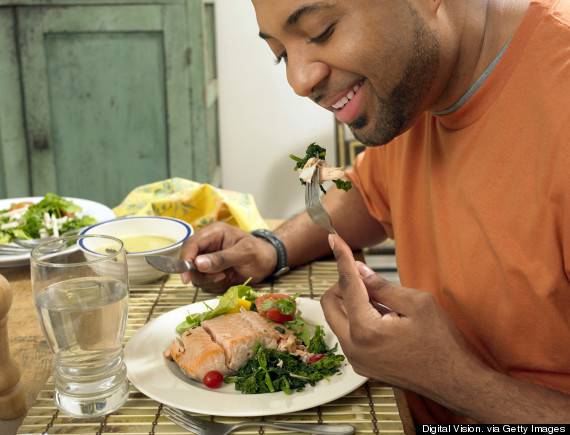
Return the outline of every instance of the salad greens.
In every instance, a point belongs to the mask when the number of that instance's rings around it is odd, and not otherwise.
[[[187,330],[196,326],[199,326],[202,321],[224,314],[236,307],[238,304],[238,299],[242,298],[252,302],[252,307],[254,307],[253,301],[257,298],[263,295],[263,293],[258,292],[246,284],[252,279],[250,278],[242,285],[231,286],[219,299],[218,305],[214,308],[208,307],[207,311],[199,313],[189,314],[183,322],[176,327],[176,332],[181,334]]]
[[[81,207],[64,198],[52,193],[48,193],[41,201],[33,205],[26,204],[20,209],[15,209],[11,211],[10,209],[0,210],[0,244],[5,244],[10,242],[14,239],[29,239],[45,237],[54,235],[55,231],[59,234],[68,231],[91,225],[98,222],[95,218],[88,216],[77,217],[76,214],[82,211]],[[53,230],[56,225],[57,230]]]
[[[301,311],[297,309],[294,320],[287,322],[283,322],[283,324],[288,330],[295,331],[294,335],[302,341],[305,346],[309,346],[310,342],[310,333],[307,322],[301,317],[302,313]],[[315,326],[314,324],[310,326]]]
[[[293,314],[297,308],[295,303],[293,302],[299,294],[297,294],[294,296],[289,298],[279,299],[278,300],[272,299],[266,299],[262,302],[261,307],[261,311],[266,311],[272,308],[276,308],[281,313],[285,315]]]
[[[257,394],[282,391],[290,395],[293,390],[302,391],[306,385],[314,386],[319,381],[339,372],[340,363],[345,359],[344,355],[335,354],[336,346],[332,349],[326,351],[324,357],[311,364],[304,364],[298,356],[285,353],[256,344],[254,353],[236,373],[235,376],[225,378],[223,382],[235,384],[235,389],[246,394]]]

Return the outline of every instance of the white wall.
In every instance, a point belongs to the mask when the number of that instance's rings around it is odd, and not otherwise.
[[[252,194],[263,218],[284,219],[296,214],[304,208],[304,189],[293,169],[295,162],[289,158],[289,154],[303,156],[307,145],[315,141],[327,149],[327,161],[331,164],[336,164],[336,158],[333,115],[307,99],[295,95],[286,80],[284,65],[274,66],[274,57],[265,42],[260,39],[253,6],[249,0],[216,0],[216,11],[218,74],[220,102],[220,124],[222,188]]]

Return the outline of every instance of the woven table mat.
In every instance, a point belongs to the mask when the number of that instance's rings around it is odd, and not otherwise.
[[[138,434],[185,434],[189,433],[163,416],[161,404],[149,398],[132,386],[128,400],[118,411],[104,417],[89,419],[72,418],[58,411],[53,402],[53,385],[51,377],[38,396],[18,430],[18,434],[44,433],[53,434],[92,434],[115,433]],[[301,411],[270,416],[271,421],[304,422],[350,424],[357,428],[357,433],[412,433],[414,429],[402,391],[375,381],[368,381],[361,387],[341,398],[323,405]],[[129,313],[125,338],[125,343],[142,326],[151,320],[178,307],[213,298],[212,293],[206,293],[191,285],[183,285],[178,275],[171,275],[153,284],[131,286]],[[274,282],[255,285],[256,290],[290,294],[300,293],[301,297],[317,299],[336,282],[338,278],[335,261],[317,261],[308,265],[297,268]],[[236,433],[254,434],[287,433],[280,430],[264,427],[250,427],[237,430]],[[247,418],[214,416],[213,420],[228,423],[241,421]]]

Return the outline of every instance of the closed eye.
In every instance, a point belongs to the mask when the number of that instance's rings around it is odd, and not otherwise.
[[[337,22],[335,22],[329,26],[324,32],[316,37],[312,38],[308,38],[310,44],[311,43],[322,43],[326,41],[333,33],[335,29]]]
[[[338,21],[333,22],[324,32],[317,36],[313,38],[308,38],[309,43],[323,43],[327,41],[334,32],[336,25]],[[277,57],[274,61],[275,65],[280,64],[281,60],[287,61],[287,52],[283,50],[283,53]]]

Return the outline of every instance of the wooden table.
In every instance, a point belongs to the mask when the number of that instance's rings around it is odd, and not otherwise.
[[[41,331],[32,298],[29,266],[0,269],[0,273],[12,284],[13,302],[8,319],[8,328],[11,355],[19,365],[22,373],[21,379],[27,398],[28,416],[9,421],[0,421],[0,435],[12,435],[18,433],[40,433],[49,428],[48,433],[73,433],[80,424],[80,433],[101,433],[106,431],[121,433],[174,433],[178,429],[160,414],[160,404],[151,400],[136,390],[131,392],[131,397],[120,415],[107,420],[84,423],[80,420],[57,416],[51,395],[54,386],[49,382],[52,369],[52,355]],[[359,433],[377,433],[381,431],[410,434],[415,430],[402,392],[370,380],[350,397],[338,400],[329,407],[323,406],[295,418],[315,418],[327,422],[328,410],[341,408],[353,418],[357,419],[355,423]],[[177,275],[171,275],[168,280],[162,280],[154,284],[131,288],[131,307],[126,341],[143,324],[174,308],[212,297],[191,286],[184,286]],[[328,259],[297,268],[281,278],[284,286],[294,293],[301,290],[303,297],[317,298],[337,280],[335,262]],[[277,291],[282,289],[279,279],[275,284],[265,284],[260,291]],[[329,417],[337,419],[349,418],[342,414]],[[349,423],[354,420],[344,420]]]

